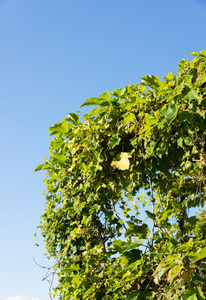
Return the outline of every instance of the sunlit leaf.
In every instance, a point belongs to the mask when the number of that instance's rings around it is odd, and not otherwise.
[[[131,156],[132,155],[126,152],[121,152],[120,156],[118,161],[115,161],[117,160],[112,161],[111,166],[120,170],[128,170],[130,165],[130,163],[129,159]]]
[[[160,80],[157,76],[153,75],[146,75],[142,77],[141,76],[142,81],[141,84],[144,85],[148,86],[152,88],[158,88],[160,85]]]
[[[52,155],[53,159],[54,159],[61,163],[65,163],[66,159],[67,158],[63,155],[61,155],[59,154],[55,153]]]
[[[195,261],[198,261],[206,257],[206,247],[202,248],[201,250],[196,253],[196,257]]]
[[[125,124],[134,120],[135,119],[135,115],[132,113],[130,113],[130,114],[126,116],[123,120],[124,125]]]

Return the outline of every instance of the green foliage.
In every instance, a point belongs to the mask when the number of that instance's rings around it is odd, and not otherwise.
[[[59,278],[59,285],[54,290],[54,294],[60,299],[70,300],[79,299],[162,299],[206,299],[206,217],[204,209],[206,197],[206,146],[205,142],[206,132],[206,51],[191,53],[196,57],[190,62],[182,60],[179,65],[178,75],[174,75],[170,72],[162,81],[156,76],[143,76],[140,85],[127,86],[123,89],[115,89],[112,93],[108,91],[97,98],[93,97],[85,101],[82,106],[97,105],[84,118],[82,123],[78,114],[71,113],[61,122],[49,128],[50,135],[56,135],[50,144],[50,156],[43,164],[38,166],[35,170],[47,170],[45,181],[46,187],[46,208],[41,217],[40,227],[45,241],[48,255],[56,260],[56,268]],[[149,223],[142,219],[141,211],[145,211]]]

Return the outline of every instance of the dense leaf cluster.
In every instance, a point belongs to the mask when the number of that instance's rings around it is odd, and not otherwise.
[[[59,284],[53,292],[60,299],[101,299],[105,300],[114,299],[206,299],[206,218],[204,208],[206,197],[206,62],[206,51],[191,54],[196,57],[191,61],[180,60],[178,74],[174,75],[170,72],[162,81],[156,76],[143,76],[140,85],[127,86],[123,89],[117,89],[86,100],[82,106],[96,105],[84,118],[81,123],[79,114],[70,113],[67,118],[49,128],[50,133],[55,136],[50,145],[50,157],[35,170],[47,170],[46,181],[46,207],[41,219],[40,227],[45,241],[48,255],[58,262],[55,267],[59,277]],[[144,221],[143,210],[148,219]]]

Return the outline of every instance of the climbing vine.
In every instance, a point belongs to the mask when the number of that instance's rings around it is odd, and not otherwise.
[[[54,289],[53,296],[64,300],[87,299],[160,299],[206,299],[206,218],[205,211],[206,189],[205,185],[206,177],[206,51],[191,53],[195,57],[192,61],[180,60],[177,76],[170,73],[161,81],[157,76],[151,75],[143,76],[139,85],[128,86],[90,98],[81,106],[96,106],[80,120],[80,114],[71,113],[61,122],[49,127],[49,133],[55,137],[50,144],[50,156],[36,170],[46,170],[45,186],[46,206],[39,225],[46,244],[47,255],[56,260],[55,270],[59,278],[59,285]]]

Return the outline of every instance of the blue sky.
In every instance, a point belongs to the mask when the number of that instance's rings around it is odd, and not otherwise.
[[[0,69],[1,145],[0,150],[1,172],[0,188],[1,192],[0,231],[1,246],[0,251],[1,274],[0,287],[0,300],[49,300],[48,291],[49,286],[46,281],[41,281],[46,272],[33,263],[33,256],[40,265],[51,266],[44,256],[44,246],[40,239],[40,247],[34,247],[37,240],[33,236],[44,208],[44,198],[41,193],[44,188],[44,172],[33,173],[34,169],[48,155],[49,141],[47,129],[53,124],[65,118],[68,112],[76,112],[84,100],[92,96],[97,96],[103,92],[140,82],[139,77],[148,74],[154,74],[162,78],[170,72],[176,73],[178,62],[183,58],[188,59],[190,52],[206,49],[206,0],[175,0],[171,1],[137,0],[69,0],[65,1],[45,0],[0,0]]]

